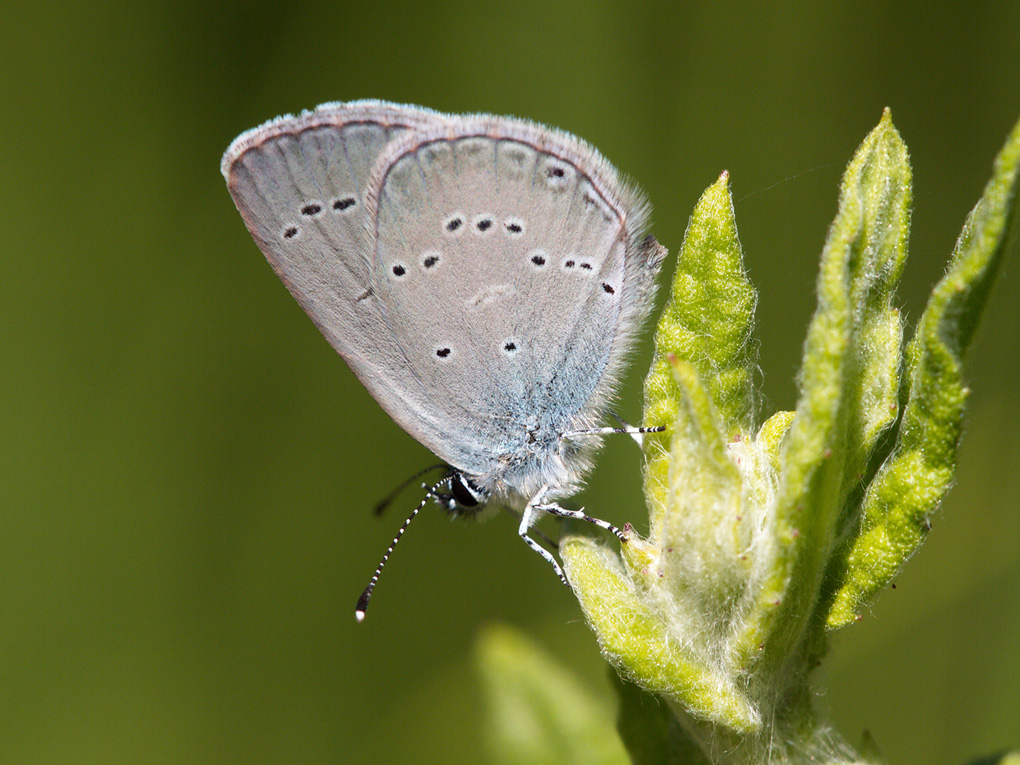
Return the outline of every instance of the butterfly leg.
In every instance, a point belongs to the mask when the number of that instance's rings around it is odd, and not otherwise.
[[[610,416],[617,421],[621,428],[630,434],[639,447],[643,447],[643,433],[641,429],[637,428],[626,421],[615,412],[610,412]]]
[[[657,433],[665,431],[665,426],[642,427],[627,426],[618,428],[608,427],[604,427],[582,430],[565,432],[560,434],[559,438],[575,438],[581,436],[599,436],[615,434],[626,434],[630,435],[637,441],[639,445],[643,445],[642,435],[648,433]]]
[[[556,516],[576,520],[582,520],[614,534],[623,542],[627,541],[625,534],[618,528],[609,522],[587,515],[582,508],[578,510],[571,510],[554,503],[543,502],[548,487],[543,487],[527,505],[524,510],[519,528],[519,534],[529,546],[549,562],[563,583],[569,587],[569,583],[560,566],[551,553],[530,537],[528,533],[531,526],[538,520],[539,514],[544,512]]]
[[[537,509],[559,517],[577,520],[582,520],[612,533],[618,537],[622,543],[627,541],[623,532],[618,528],[609,522],[587,515],[582,508],[578,510],[570,510],[553,503],[537,505]]]
[[[551,553],[535,541],[528,533],[532,525],[537,522],[539,515],[546,508],[540,503],[547,491],[548,486],[544,486],[528,503],[523,511],[519,529],[519,535],[532,549],[543,557],[552,567],[564,585],[570,586],[560,566]]]

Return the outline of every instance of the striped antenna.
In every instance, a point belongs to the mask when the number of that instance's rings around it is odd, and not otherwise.
[[[440,481],[428,488],[426,494],[422,500],[402,524],[378,565],[368,585],[362,593],[358,600],[355,615],[359,623],[364,620],[368,603],[379,579],[382,570],[387,562],[395,547],[410,524],[423,508],[430,498],[434,496],[439,488],[450,481],[450,477],[445,477]]]
[[[422,469],[416,472],[403,481],[393,490],[375,505],[374,510],[375,515],[381,516],[385,510],[401,492],[405,490],[411,483],[427,473],[440,469],[450,469],[445,463],[439,463]]]

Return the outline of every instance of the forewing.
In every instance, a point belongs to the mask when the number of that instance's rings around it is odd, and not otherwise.
[[[368,207],[374,224],[372,250],[375,291],[404,359],[433,394],[433,409],[452,425],[459,443],[489,445],[489,455],[456,454],[451,462],[473,474],[484,474],[543,450],[561,432],[595,424],[608,402],[618,361],[632,332],[628,328],[645,312],[662,252],[641,242],[646,206],[596,151],[571,136],[513,119],[480,117],[404,135],[386,147],[369,184]]]

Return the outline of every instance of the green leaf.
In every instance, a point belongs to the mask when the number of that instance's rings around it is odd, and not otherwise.
[[[620,556],[587,538],[567,537],[559,546],[566,574],[607,659],[629,680],[668,702],[675,726],[625,684],[621,693],[621,730],[635,759],[666,761],[682,743],[696,745],[709,759],[734,763],[862,760],[816,717],[808,677],[827,646],[826,628],[845,623],[917,546],[927,519],[951,480],[966,393],[959,369],[1017,216],[1013,208],[1020,157],[1020,125],[997,161],[993,181],[964,229],[948,273],[936,289],[904,358],[902,322],[893,302],[908,247],[912,179],[907,151],[887,111],[850,161],[841,183],[839,205],[822,254],[816,308],[805,343],[797,410],[773,414],[752,436],[753,369],[749,341],[754,295],[745,278],[725,175],[702,196],[687,232],[669,304],[659,324],[655,359],[646,381],[646,424],[667,425],[667,431],[646,440],[646,491],[651,518],[649,538],[643,540],[627,526]],[[864,759],[881,761],[872,746]]]
[[[758,580],[749,589],[745,614],[732,647],[735,665],[748,672],[764,661],[765,671],[781,667],[800,642],[818,601],[820,586],[844,516],[844,504],[882,431],[895,416],[900,346],[899,318],[890,307],[892,291],[902,269],[908,235],[911,173],[905,147],[887,111],[850,162],[842,180],[839,207],[823,251],[817,287],[819,303],[808,331],[800,377],[800,400],[781,455],[781,484],[758,551]]]
[[[894,452],[877,473],[864,498],[861,526],[847,553],[847,571],[826,619],[831,630],[855,620],[863,604],[887,584],[924,539],[930,514],[938,507],[952,480],[967,393],[962,377],[962,362],[1017,223],[1016,199],[1020,161],[1020,126],[1018,122],[995,161],[993,174],[980,201],[970,213],[954,250],[948,272],[936,286],[907,351],[909,391]]]
[[[858,193],[868,196],[862,208],[861,234],[850,260],[850,299],[852,308],[851,355],[847,371],[848,457],[843,495],[851,488],[858,486],[878,440],[897,419],[903,330],[898,309],[892,307],[895,289],[902,274],[907,255],[912,193],[912,175],[906,147],[892,123],[890,112],[886,110],[877,129],[875,156],[864,168]]]
[[[645,383],[645,425],[672,425],[680,396],[669,355],[692,364],[707,388],[728,438],[750,433],[753,415],[753,373],[755,368],[751,331],[757,296],[745,273],[728,184],[728,174],[724,172],[704,193],[692,213],[678,260],[670,297],[657,326],[655,358]],[[654,537],[664,509],[671,433],[646,436],[646,494],[652,504],[652,533]]]
[[[688,627],[707,635],[728,627],[718,619],[719,602],[731,602],[739,598],[747,581],[749,562],[746,553],[752,542],[753,518],[742,512],[743,484],[739,469],[729,455],[721,421],[706,388],[693,365],[671,357],[675,384],[680,392],[669,455],[668,498],[658,537],[649,540],[658,547],[657,587],[684,604]]]
[[[626,763],[630,761],[615,728],[611,704],[586,688],[569,672],[520,633],[505,626],[489,626],[478,638],[476,660],[489,708],[489,742],[492,761],[499,763]]]
[[[675,699],[695,716],[721,725],[728,730],[751,732],[760,728],[760,720],[731,680],[706,664],[692,645],[680,643],[667,620],[668,615],[655,610],[622,567],[617,556],[586,537],[569,537],[561,542],[560,550],[565,570],[589,623],[597,635],[604,654],[611,663],[646,690],[663,694]]]

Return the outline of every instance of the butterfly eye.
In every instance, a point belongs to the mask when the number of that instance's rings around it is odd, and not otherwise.
[[[477,507],[483,500],[483,496],[479,488],[466,476],[460,472],[456,472],[451,476],[450,483],[450,490],[453,496],[460,505],[464,507]]]

